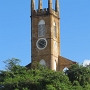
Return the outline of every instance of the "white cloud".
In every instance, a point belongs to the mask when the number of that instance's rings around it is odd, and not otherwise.
[[[90,65],[90,60],[86,60],[88,59],[84,60],[83,65],[83,66]]]

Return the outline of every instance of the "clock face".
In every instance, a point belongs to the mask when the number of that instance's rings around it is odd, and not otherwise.
[[[45,38],[42,38],[38,39],[38,40],[36,44],[37,48],[41,50],[45,49],[47,45],[47,40]]]

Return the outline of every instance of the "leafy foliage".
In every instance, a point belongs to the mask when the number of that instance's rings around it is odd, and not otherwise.
[[[83,67],[82,65],[76,64],[72,66],[69,68],[70,69],[66,71],[67,75],[69,78],[69,79],[73,84],[74,86],[76,81],[77,81],[79,85],[80,84],[82,87],[86,87],[88,84],[89,82],[90,84],[90,67],[89,66]],[[76,82],[76,84],[77,84],[77,83]]]
[[[29,70],[25,67],[19,65],[18,62],[20,60],[18,60],[14,58],[14,59],[9,60],[5,61],[7,65],[5,66],[8,66],[6,71],[0,71],[0,90],[90,90],[90,85],[89,87],[90,81],[89,83],[90,78],[89,77],[90,73],[90,69],[88,65],[88,67],[84,67],[79,65],[75,65],[71,66],[69,70],[66,71],[66,76],[64,72],[58,72],[51,70],[50,70],[46,67],[44,67],[40,65],[36,62],[35,61],[32,65],[32,69],[29,69]]]
[[[13,68],[14,66],[19,65],[20,61],[19,59],[13,58],[11,59],[9,59],[5,61],[3,61],[6,65],[5,64],[5,69],[8,70],[14,69]]]

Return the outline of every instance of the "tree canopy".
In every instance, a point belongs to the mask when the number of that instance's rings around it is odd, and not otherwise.
[[[88,67],[84,67],[81,65],[76,64],[76,65],[71,66],[65,73],[60,71],[55,71],[51,70],[44,66],[39,65],[37,62],[35,62],[32,64],[32,68],[30,69],[25,68],[27,67],[21,66],[19,65],[19,61],[21,60],[17,59],[13,58],[14,59],[9,59],[5,61],[5,62],[7,69],[5,70],[0,71],[0,90],[90,90],[90,85],[89,87],[90,81],[90,77],[89,79],[90,73],[90,69],[88,65]]]

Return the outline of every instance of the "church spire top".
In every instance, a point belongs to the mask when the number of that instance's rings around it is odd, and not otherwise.
[[[55,11],[58,12],[59,12],[59,1],[57,0],[55,2]]]
[[[52,9],[52,0],[48,0],[48,3],[49,13]]]
[[[31,0],[31,11],[35,10],[35,1],[33,0]]]
[[[38,7],[38,9],[42,9],[42,0],[39,0]]]

